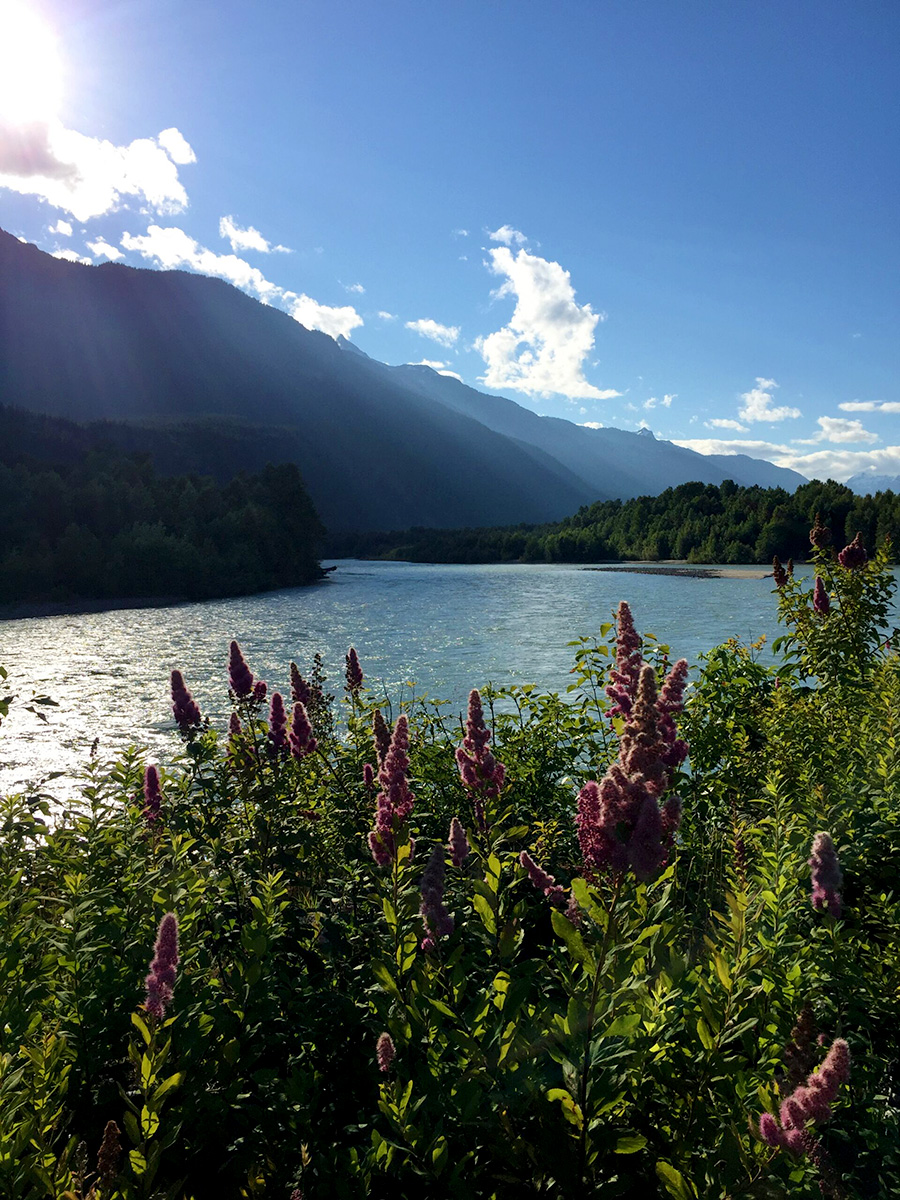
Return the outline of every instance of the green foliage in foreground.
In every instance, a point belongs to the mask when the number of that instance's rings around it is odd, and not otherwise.
[[[900,540],[900,496],[890,492],[861,497],[835,481],[812,481],[791,494],[782,488],[741,487],[728,480],[719,485],[690,483],[667,489],[656,496],[596,503],[555,524],[493,529],[437,530],[415,529],[402,533],[346,535],[333,539],[329,550],[333,555],[387,557],[426,562],[581,562],[680,559],[698,563],[770,563],[773,557],[805,559],[809,548],[807,533],[816,512],[824,513],[841,545],[860,531],[867,545],[878,545],[886,539]]]
[[[392,864],[376,867],[366,845],[376,790],[364,784],[374,696],[347,690],[342,736],[323,701],[310,707],[319,749],[301,760],[270,757],[261,704],[236,700],[244,732],[228,741],[210,727],[185,735],[183,752],[164,774],[159,820],[142,816],[143,759],[136,751],[114,765],[90,763],[78,802],[53,815],[42,797],[9,797],[0,818],[0,1195],[16,1200],[278,1197],[499,1197],[840,1197],[900,1195],[900,659],[883,634],[891,583],[884,556],[850,569],[822,550],[815,557],[831,610],[789,578],[777,594],[786,633],[775,668],[732,641],[706,655],[679,726],[691,746],[690,770],[676,776],[685,816],[667,867],[652,881],[583,875],[572,816],[579,786],[601,776],[616,753],[622,723],[605,712],[612,629],[577,643],[572,691],[565,700],[524,687],[490,696],[495,750],[507,767],[505,788],[488,806],[489,830],[479,834],[453,758],[461,730],[435,706],[411,705],[411,782],[417,800]],[[789,1069],[784,1049],[804,1007],[826,1044],[847,1039],[852,1069],[813,1155],[771,1148],[754,1135],[760,1113],[777,1112]],[[447,860],[444,901],[456,928],[423,951],[422,870],[457,814],[466,826],[472,851],[460,867]],[[172,1006],[161,1020],[143,1008],[144,982],[159,920],[170,911],[179,919],[181,956]],[[842,918],[815,911],[810,902],[809,846],[817,830],[831,831],[844,871]],[[525,848],[573,894],[576,905],[554,909],[518,864]],[[382,1072],[375,1043],[388,1033],[396,1053]],[[108,1139],[97,1155],[108,1121],[121,1128],[122,1154]],[[663,672],[664,649],[645,638],[644,653]],[[826,1053],[810,1043],[812,1064]]]
[[[323,531],[295,465],[269,466],[256,475],[240,475],[224,486],[200,476],[157,476],[148,458],[107,449],[87,451],[66,467],[37,462],[0,463],[0,603],[139,597],[207,598],[301,585],[322,577],[318,559]]]

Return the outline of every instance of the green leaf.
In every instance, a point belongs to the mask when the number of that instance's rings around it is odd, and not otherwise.
[[[731,991],[731,976],[727,965],[723,957],[719,951],[714,951],[712,956],[714,968],[717,976],[723,987],[727,991]]]
[[[712,1050],[715,1044],[715,1041],[705,1020],[701,1016],[696,1023],[697,1032],[701,1042],[705,1049]]]
[[[131,1017],[132,1024],[138,1029],[146,1045],[150,1045],[151,1036],[150,1031],[146,1023],[140,1013],[136,1012],[132,1012]]]
[[[398,999],[402,999],[397,985],[391,973],[384,963],[375,961],[371,964],[373,973],[378,981],[387,990]]]
[[[615,1153],[620,1154],[630,1154],[635,1153],[643,1149],[647,1144],[647,1139],[641,1134],[623,1136],[618,1138],[615,1147]]]
[[[606,915],[594,899],[589,884],[582,878],[574,878],[571,884],[571,890],[580,908],[590,916],[595,923],[605,928],[606,920]]]
[[[636,1030],[640,1024],[641,1020],[640,1014],[630,1014],[616,1018],[609,1027],[605,1030],[601,1036],[605,1037],[622,1036],[631,1036]]]
[[[553,909],[551,915],[552,926],[557,935],[564,941],[568,950],[576,960],[593,969],[595,964],[592,956],[585,945],[581,934],[558,909]]]
[[[491,905],[485,897],[477,893],[473,894],[473,904],[480,917],[487,931],[492,935],[496,934],[496,921],[493,910]]]
[[[132,1170],[139,1179],[146,1171],[147,1167],[147,1163],[145,1158],[141,1152],[137,1150],[133,1150],[129,1152],[129,1158]]]
[[[679,1200],[695,1200],[696,1192],[675,1167],[665,1162],[656,1162],[656,1174],[670,1195]]]
[[[169,1092],[179,1087],[184,1079],[184,1072],[171,1074],[153,1093],[153,1097],[154,1102],[159,1100]]]

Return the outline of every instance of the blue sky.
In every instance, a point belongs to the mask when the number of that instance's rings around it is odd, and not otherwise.
[[[900,232],[897,221],[900,7],[880,1],[612,2],[297,0],[218,1],[0,0],[0,226],[54,253],[218,273],[312,326],[347,335],[370,355],[387,362],[426,361],[543,413],[626,428],[647,424],[659,435],[708,451],[744,450],[814,476],[844,478],[863,468],[900,474]],[[45,29],[56,31],[56,63]]]

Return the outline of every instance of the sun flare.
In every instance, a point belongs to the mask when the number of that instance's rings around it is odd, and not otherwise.
[[[61,99],[62,72],[54,30],[30,8],[13,0],[0,0],[0,121],[15,124],[50,120],[57,115]]]

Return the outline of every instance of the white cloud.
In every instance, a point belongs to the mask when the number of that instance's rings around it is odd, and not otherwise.
[[[431,319],[427,318],[406,322],[405,327],[446,347],[451,347],[457,342],[460,331],[459,327],[443,325]]]
[[[279,252],[290,253],[289,248],[281,245],[272,245],[253,225],[246,228],[239,227],[232,216],[222,216],[219,223],[219,230],[220,236],[229,241],[233,251],[251,250],[263,253]]]
[[[289,308],[290,314],[300,323],[310,330],[319,330],[335,338],[342,336],[348,339],[353,329],[363,325],[363,319],[352,306],[329,306],[321,304],[305,294],[298,295],[295,299],[292,294],[287,293],[291,300]]]
[[[441,361],[423,359],[415,363],[409,364],[415,366],[422,365],[430,368],[440,375],[451,377],[463,383],[462,377],[457,373],[449,369],[447,365]]]
[[[366,289],[362,284],[358,283],[348,285],[344,285],[346,292],[358,294],[364,294]]]
[[[377,316],[381,319],[387,321],[392,321],[397,319],[396,315],[384,310],[379,310]]]
[[[49,227],[49,233],[68,237],[72,236],[73,231],[73,227],[70,223],[60,219],[56,224]]]
[[[799,444],[811,445],[822,442],[838,443],[876,442],[879,436],[865,429],[860,421],[855,419],[835,418],[824,416],[816,419],[820,427],[819,432],[809,439],[794,439]]]
[[[101,237],[98,240],[86,242],[94,257],[104,257],[112,261],[115,261],[124,257],[123,253],[116,247],[109,244]]]
[[[363,320],[352,306],[330,306],[321,304],[307,295],[288,292],[265,278],[260,270],[233,254],[219,255],[199,244],[180,228],[151,225],[145,235],[122,234],[121,245],[127,250],[134,251],[168,269],[187,267],[200,273],[225,279],[243,290],[253,293],[266,303],[283,302],[292,317],[308,328],[320,330],[336,338],[341,335],[348,337],[353,329],[362,325]]]
[[[709,438],[676,440],[675,444],[706,454],[746,454],[773,462],[777,466],[790,468],[809,478],[844,480],[865,469],[888,474],[900,474],[900,445],[861,451],[826,449],[810,452],[801,452],[794,446],[761,441],[741,440],[729,441]]]
[[[644,403],[643,407],[646,409],[652,409],[659,405],[666,408],[669,408],[677,394],[665,394],[661,400],[656,397],[649,397]]]
[[[171,127],[160,132],[157,138],[158,142],[168,154],[172,161],[181,166],[197,162],[196,153],[177,128]]]
[[[714,418],[703,423],[709,428],[715,428],[728,429],[740,432],[746,432],[748,427],[735,420]]]
[[[798,418],[802,415],[799,409],[788,407],[772,407],[772,391],[780,386],[772,379],[757,376],[756,387],[741,395],[742,405],[738,414],[742,421],[751,422],[774,422],[786,419]]]
[[[525,244],[528,239],[521,231],[515,229],[509,225],[505,224],[495,231],[487,233],[490,240],[504,243],[508,246],[515,244],[520,246]]]
[[[507,326],[476,341],[475,348],[481,353],[487,368],[481,382],[491,388],[516,390],[531,395],[561,394],[571,399],[608,399],[622,394],[614,389],[599,390],[584,377],[584,363],[594,347],[594,332],[602,314],[592,312],[590,304],[577,305],[569,273],[558,264],[521,250],[516,253],[505,247],[490,250],[489,269],[506,279],[494,296],[515,296],[516,307]]]
[[[79,254],[74,250],[66,248],[57,250],[52,252],[52,256],[58,259],[89,265],[93,265],[92,260]]]
[[[459,228],[451,231],[453,236],[458,237],[469,237],[469,232],[467,229]]]
[[[599,429],[604,428],[603,422],[595,421],[580,422],[581,426],[586,428],[593,429]]]
[[[260,270],[233,254],[220,255],[202,246],[179,227],[162,227],[152,224],[145,235],[133,235],[127,232],[121,237],[121,245],[127,250],[139,253],[145,258],[156,262],[165,269],[188,267],[200,273],[225,279],[242,289],[253,293],[268,302],[283,295],[282,289],[265,278]]]
[[[892,414],[900,414],[900,402],[870,401],[853,401],[838,404],[840,410],[848,412],[876,412]]]
[[[82,222],[112,211],[130,196],[158,213],[169,214],[182,211],[188,204],[187,194],[179,178],[177,163],[158,138],[139,138],[123,147],[67,129],[59,121],[41,121],[16,126],[0,123],[0,186],[22,194],[39,196]],[[175,146],[174,136],[166,136],[170,146]],[[178,130],[166,130],[164,135],[174,135]]]

